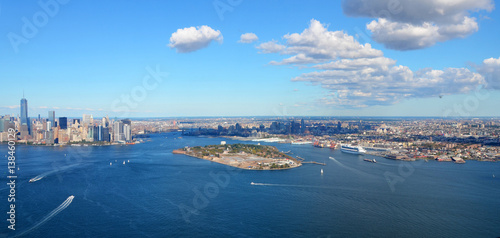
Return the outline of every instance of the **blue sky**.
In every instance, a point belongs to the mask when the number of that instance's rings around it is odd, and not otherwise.
[[[28,100],[30,116],[46,117],[49,110],[56,110],[56,116],[78,117],[84,114],[119,116],[145,116],[164,117],[187,116],[290,116],[313,115],[338,116],[500,116],[496,103],[500,100],[499,83],[499,14],[492,1],[461,1],[458,7],[441,4],[445,16],[428,15],[418,19],[413,17],[426,7],[437,9],[428,1],[423,1],[421,10],[402,0],[380,1],[380,5],[361,6],[359,1],[285,1],[125,1],[118,3],[110,1],[68,1],[64,3],[42,0],[38,2],[0,1],[0,77],[3,89],[0,104],[0,114],[19,114],[19,102],[24,92]],[[238,42],[243,33],[254,33],[259,39],[250,43]],[[161,82],[155,80],[150,74],[151,69],[162,72]],[[372,63],[348,69],[340,68],[362,61]],[[265,53],[263,43],[274,42],[273,48],[265,48],[277,53]],[[369,15],[387,9],[392,16]],[[356,47],[370,45],[373,53],[367,53]],[[26,31],[26,21],[33,25],[37,32]],[[422,31],[432,37],[411,35]],[[143,79],[149,77],[146,82],[151,87],[145,89]],[[133,103],[127,104],[123,97],[130,97]],[[325,68],[327,63],[336,64],[335,68]],[[388,7],[387,2],[401,5]],[[293,61],[295,56],[306,60]],[[192,34],[202,34],[193,40]],[[336,38],[342,31],[345,37]],[[186,54],[181,49],[190,49]]]

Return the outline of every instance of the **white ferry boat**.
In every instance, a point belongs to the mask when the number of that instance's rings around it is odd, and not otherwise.
[[[346,153],[357,154],[362,154],[366,153],[366,151],[363,147],[359,146],[353,146],[349,144],[342,144],[341,147],[341,151]]]

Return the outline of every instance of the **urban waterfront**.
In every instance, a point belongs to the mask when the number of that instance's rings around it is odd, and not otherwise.
[[[229,236],[248,237],[278,236],[293,237],[342,237],[346,236],[397,237],[494,237],[499,235],[500,219],[498,215],[500,191],[500,163],[469,161],[465,164],[445,163],[421,160],[413,162],[396,161],[367,155],[351,155],[327,148],[320,149],[310,146],[259,142],[264,145],[274,145],[281,151],[291,151],[293,155],[324,163],[326,166],[307,164],[295,169],[279,171],[248,171],[183,155],[173,155],[172,151],[177,148],[218,144],[223,140],[230,144],[242,142],[229,139],[201,137],[187,137],[177,133],[152,134],[145,143],[133,145],[65,147],[29,146],[17,145],[16,152],[18,172],[16,199],[16,233],[29,237],[128,237],[132,236],[171,237],[183,236],[194,237],[225,237]],[[376,158],[378,163],[366,163],[363,158]],[[1,144],[1,154],[7,154],[7,144]],[[71,203],[60,206],[71,195],[75,196]],[[6,162],[2,167],[4,182],[7,175]],[[3,226],[2,234],[14,235]],[[5,185],[0,191],[8,195],[8,189]],[[37,176],[41,179],[32,183],[27,182]],[[4,208],[8,206],[6,200],[1,203]]]

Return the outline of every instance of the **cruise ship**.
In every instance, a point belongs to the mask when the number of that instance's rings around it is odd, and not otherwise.
[[[342,144],[341,147],[341,151],[346,153],[357,154],[363,154],[367,151],[364,149],[360,146],[353,146],[349,144]]]

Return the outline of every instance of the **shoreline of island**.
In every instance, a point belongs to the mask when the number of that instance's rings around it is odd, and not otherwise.
[[[283,153],[273,146],[248,144],[233,144],[229,145],[224,144],[220,145],[208,145],[203,147],[199,146],[191,147],[186,147],[178,149],[172,151],[173,154],[180,154],[221,164],[245,170],[283,170],[295,168],[302,166],[302,162],[297,159]]]

